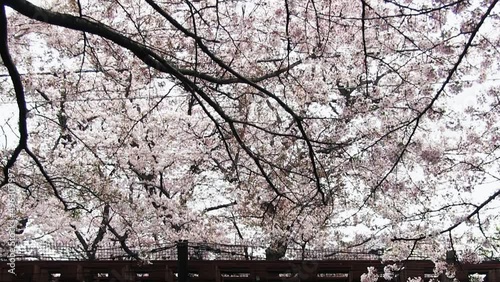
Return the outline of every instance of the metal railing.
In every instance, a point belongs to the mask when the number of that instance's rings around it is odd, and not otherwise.
[[[16,260],[71,261],[103,260],[107,261],[112,260],[135,260],[137,256],[146,260],[177,260],[176,247],[177,243],[173,243],[147,248],[130,248],[132,254],[125,251],[118,245],[106,245],[102,244],[93,250],[85,250],[82,245],[72,244],[38,243],[25,243],[18,244],[12,252]],[[204,242],[188,242],[188,252],[190,260],[266,260],[266,247],[262,246],[232,245],[208,243]],[[378,260],[383,253],[379,250],[351,249],[319,249],[315,250],[309,249],[300,249],[288,248],[281,260]],[[0,249],[0,260],[7,260],[9,250],[4,249]]]

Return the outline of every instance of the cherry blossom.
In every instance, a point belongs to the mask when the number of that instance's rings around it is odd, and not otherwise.
[[[379,278],[379,277],[375,268],[373,267],[369,267],[367,268],[368,272],[363,274],[362,274],[361,278],[361,282],[377,282]]]
[[[500,35],[497,1],[435,1],[428,3],[395,0],[385,1],[214,1],[96,0],[49,1],[33,4],[25,0],[0,0],[0,46],[2,61],[0,76],[0,105],[17,109],[1,126],[3,141],[0,153],[0,225],[5,228],[15,221],[28,218],[26,229],[16,237],[19,241],[64,242],[80,245],[88,259],[95,258],[98,247],[113,243],[139,259],[147,251],[181,239],[203,242],[261,245],[278,258],[287,258],[287,249],[343,248],[384,249],[383,259],[397,261],[420,257],[436,261],[436,273],[445,273],[451,265],[442,265],[447,251],[455,250],[460,261],[477,263],[486,258],[498,257],[499,199],[499,96],[498,71]],[[15,187],[15,213],[5,202],[12,195],[10,187]],[[367,269],[366,282],[375,279],[374,269]],[[9,233],[0,233],[0,244],[8,240]]]

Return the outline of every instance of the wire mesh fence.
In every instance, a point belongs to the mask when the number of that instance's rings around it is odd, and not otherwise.
[[[147,260],[177,260],[177,243],[172,243],[150,248],[130,248],[126,251],[119,245],[100,245],[95,248],[89,248],[85,249],[82,245],[74,244],[40,243],[26,243],[19,244],[13,249],[0,248],[0,260],[5,260],[14,253],[16,260],[67,261],[112,260],[134,260],[138,257]],[[203,242],[188,242],[188,252],[189,260],[266,260],[266,247],[260,246],[216,244]],[[280,259],[283,260],[378,260],[383,253],[379,250],[349,249],[350,250],[332,249],[300,249],[288,248]]]
[[[101,245],[95,248],[91,248],[85,249],[82,245],[74,244],[40,243],[30,243],[28,244],[19,244],[13,249],[0,249],[0,260],[6,260],[14,254],[15,260],[32,260],[55,261],[79,261],[102,260],[134,260],[138,257],[142,258],[146,258],[150,260],[177,260],[176,244],[167,245],[157,248],[151,249],[146,251],[138,248],[130,248],[128,253],[121,246],[107,245]]]
[[[265,260],[267,248],[262,246],[234,245],[213,244],[203,243],[189,243],[188,248],[189,258],[192,260]],[[368,250],[358,249],[354,250],[326,249],[310,250],[312,249],[302,249],[288,248],[281,259],[286,260],[376,260],[380,258],[383,253],[379,250]]]

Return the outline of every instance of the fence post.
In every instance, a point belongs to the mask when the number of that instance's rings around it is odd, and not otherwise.
[[[178,267],[177,271],[178,275],[178,282],[188,282],[188,241],[186,240],[182,240],[177,243],[177,253]]]

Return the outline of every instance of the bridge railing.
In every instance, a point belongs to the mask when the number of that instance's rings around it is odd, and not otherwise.
[[[384,272],[384,265],[379,261],[347,261],[341,260],[319,261],[298,261],[294,260],[282,261],[259,261],[242,260],[238,261],[189,261],[186,267],[186,280],[180,280],[181,267],[177,261],[152,261],[145,263],[134,261],[20,261],[15,263],[15,276],[8,272],[10,268],[4,263],[0,264],[0,281],[5,282],[77,282],[130,282],[134,281],[165,282],[181,282],[185,281],[196,282],[281,282],[314,281],[359,282],[362,274],[367,272],[367,267],[374,267],[381,276]],[[434,264],[430,261],[406,261],[401,271],[397,272],[391,282],[405,282],[411,277],[425,277],[426,282],[433,278],[443,281],[452,281],[441,275],[437,277],[433,271]],[[500,262],[484,262],[480,264],[465,264],[458,267],[455,276],[460,282],[469,281],[469,276],[478,273],[484,276],[484,282],[500,282]],[[381,277],[378,281],[388,281]]]
[[[39,243],[24,243],[16,246],[13,252],[17,261],[25,260],[32,261],[40,260],[47,261],[53,260],[62,261],[77,261],[98,260],[102,261],[115,260],[136,260],[137,256],[145,260],[177,260],[176,243],[165,244],[148,248],[143,248],[142,250],[131,248],[129,253],[125,252],[119,245],[101,245],[94,250],[85,250],[81,245],[71,244]],[[233,245],[217,244],[202,242],[188,242],[188,251],[190,260],[266,260],[266,247],[262,246]],[[359,248],[346,250],[338,249],[300,249],[288,248],[281,260],[378,260],[383,253],[379,250],[368,250]],[[9,254],[7,250],[0,249],[0,260],[6,260]],[[414,259],[426,257],[411,257]]]

